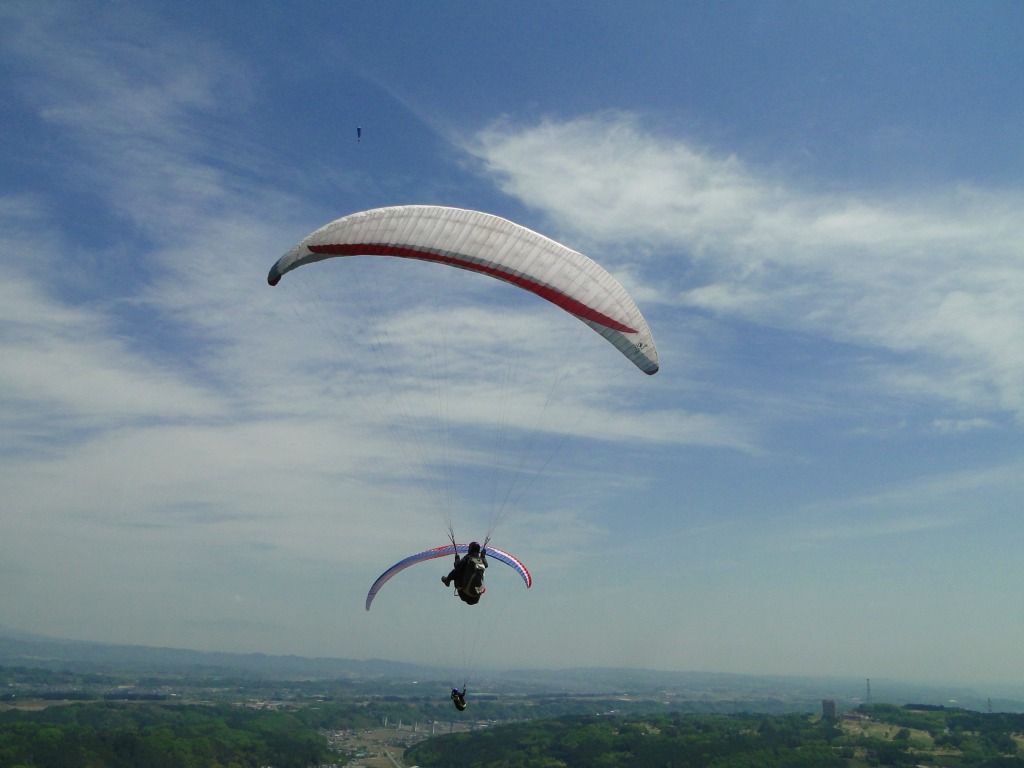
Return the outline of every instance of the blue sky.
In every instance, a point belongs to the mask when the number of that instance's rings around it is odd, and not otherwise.
[[[6,2],[0,12],[0,256],[4,270],[0,367],[0,625],[69,637],[207,649],[510,666],[596,665],[971,682],[1019,680],[1024,632],[1024,520],[1024,90],[1024,8],[1018,3],[471,3],[115,4]],[[309,231],[350,212],[406,202],[452,205],[494,212],[559,240],[601,262],[629,288],[652,326],[663,369],[648,379],[581,324],[506,286],[430,265],[320,264],[269,289],[268,267]],[[467,538],[488,526],[488,496],[522,465],[497,528],[494,542],[524,559],[537,580],[531,591],[495,566],[485,602],[467,610],[436,584],[443,566],[402,573],[365,613],[362,598],[378,572],[410,552],[444,543],[446,515]],[[449,628],[465,621],[478,627],[469,647],[452,648]],[[446,426],[421,426],[431,391]],[[457,366],[444,344],[473,351]]]

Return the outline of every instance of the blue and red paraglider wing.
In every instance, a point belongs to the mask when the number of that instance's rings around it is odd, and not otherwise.
[[[370,610],[371,605],[379,590],[394,576],[400,572],[416,564],[430,560],[457,554],[464,555],[468,552],[469,544],[448,544],[419,552],[409,556],[392,565],[377,578],[371,587],[367,595],[365,605],[366,610]],[[516,556],[489,545],[486,549],[487,555],[494,560],[502,562],[515,570],[523,580],[527,588],[532,587],[532,577],[526,566]]]

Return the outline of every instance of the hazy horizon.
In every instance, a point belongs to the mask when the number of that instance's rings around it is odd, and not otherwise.
[[[839,688],[825,689],[821,696],[835,696],[842,690],[847,702],[866,701],[868,697],[867,686],[872,685],[872,697],[877,701],[898,702],[899,696],[893,696],[892,689],[902,692],[916,688],[937,695],[944,690],[952,694],[968,694],[980,699],[993,696],[1016,701],[1024,708],[1024,681],[1017,683],[990,680],[920,679],[893,677],[867,677],[828,674],[732,672],[728,671],[657,668],[639,666],[601,667],[576,666],[572,665],[519,667],[498,664],[478,666],[473,672],[477,678],[498,675],[517,674],[520,682],[528,685],[532,677],[601,673],[629,676],[667,675],[666,684],[675,685],[679,683],[672,676],[687,678],[708,678],[717,680],[756,681],[762,684],[777,680],[789,686],[801,681],[812,685],[829,683]],[[259,651],[242,652],[219,649],[203,650],[192,648],[86,640],[70,637],[53,637],[0,625],[0,640],[11,639],[37,645],[55,643],[74,648],[81,645],[98,646],[102,649],[135,648],[158,655],[162,652],[193,654],[200,656],[248,658],[254,656],[272,660],[298,660],[311,663],[326,662],[391,665],[416,669],[432,674],[448,675],[453,671],[450,664],[431,664],[412,659],[394,659],[379,657],[324,656],[319,657],[290,654],[269,654]],[[0,646],[0,666],[4,666],[5,650]],[[89,660],[85,657],[77,657],[77,664]],[[128,666],[139,665],[142,661],[133,661]],[[944,702],[956,704],[956,700],[951,699]]]

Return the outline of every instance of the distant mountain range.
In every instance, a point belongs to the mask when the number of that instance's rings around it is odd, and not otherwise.
[[[378,660],[355,660],[335,658],[309,658],[291,655],[272,655],[257,653],[206,652],[193,650],[60,639],[0,627],[0,666],[23,666],[52,669],[64,669],[73,667],[76,671],[143,674],[157,674],[226,675],[286,680],[325,679],[408,678],[430,674],[430,668],[407,663]]]
[[[39,668],[80,672],[141,675],[175,675],[199,677],[232,677],[263,680],[339,680],[363,683],[375,681],[402,683],[447,679],[448,672],[429,666],[378,659],[311,658],[292,655],[213,652],[59,639],[0,626],[0,666]],[[573,668],[554,670],[523,669],[489,670],[477,674],[481,684],[497,685],[507,692],[537,695],[636,695],[683,701],[743,700],[800,703],[808,708],[817,707],[821,699],[835,699],[844,709],[857,705],[867,693],[864,678],[778,676],[604,668]],[[999,711],[1024,711],[1024,686],[988,686],[992,689],[918,684],[872,678],[872,700],[900,704],[907,703],[948,704],[983,711],[990,706]]]

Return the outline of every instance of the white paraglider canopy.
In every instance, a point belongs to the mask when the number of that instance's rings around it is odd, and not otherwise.
[[[649,326],[625,288],[597,262],[538,233],[500,217],[476,211],[438,206],[409,205],[374,209],[342,217],[313,232],[273,264],[268,276],[269,285],[276,285],[284,274],[301,266],[326,259],[347,256],[388,256],[433,262],[488,275],[534,293],[580,319],[604,337],[647,375],[658,372],[658,355]]]

